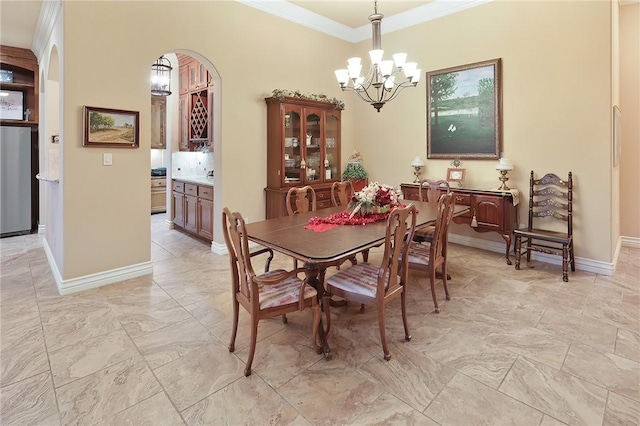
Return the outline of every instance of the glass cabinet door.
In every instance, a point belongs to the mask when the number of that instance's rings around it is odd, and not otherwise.
[[[285,105],[284,112],[284,149],[283,168],[284,172],[283,179],[283,184],[290,184],[297,185],[303,180],[302,173],[304,161],[303,150],[301,142],[302,125],[300,109],[301,108]]]
[[[317,183],[322,180],[322,152],[321,148],[322,128],[321,119],[322,115],[321,111],[313,109],[305,109],[305,144],[306,162],[305,166],[306,179],[306,183]]]
[[[340,180],[338,163],[340,162],[338,147],[340,127],[339,117],[327,112],[325,126],[325,135],[324,146],[325,148],[323,164],[324,181],[333,180]]]

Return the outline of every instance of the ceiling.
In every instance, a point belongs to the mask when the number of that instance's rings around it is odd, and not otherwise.
[[[241,0],[235,0],[250,6],[352,42],[360,41],[370,37],[370,28],[368,16],[374,12],[374,0],[368,0]],[[378,12],[384,15],[386,28],[394,30],[461,10],[465,2],[468,8],[491,0],[460,0],[456,1],[444,0],[378,0]],[[0,0],[0,44],[4,45],[31,49],[39,18],[42,0]],[[640,2],[640,0],[618,0],[622,6]]]
[[[31,49],[39,17],[42,0],[0,0],[0,44],[4,45]],[[351,28],[355,28],[365,25],[369,25],[368,16],[374,12],[374,1],[364,0],[288,0],[280,3],[296,6],[335,22]],[[378,4],[378,11],[387,17],[418,7],[430,2],[431,0],[426,1],[380,0]],[[257,2],[253,1],[249,5],[254,7]],[[295,15],[290,17],[295,19]]]
[[[32,44],[38,21],[42,2],[41,0],[0,0],[0,44],[3,45],[31,49]]]

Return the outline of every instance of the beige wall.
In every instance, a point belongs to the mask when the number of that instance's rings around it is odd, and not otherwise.
[[[621,87],[619,103],[622,115],[622,154],[620,164],[620,185],[621,201],[620,224],[620,234],[624,237],[640,238],[640,4],[637,3],[620,7],[620,83]]]
[[[60,86],[64,103],[64,222],[63,231],[64,257],[63,280],[144,262],[150,260],[149,173],[149,69],[154,60],[163,53],[188,50],[200,54],[214,65],[221,78],[221,140],[216,145],[216,209],[228,206],[257,221],[264,217],[264,188],[266,172],[266,119],[264,99],[276,87],[341,97],[348,104],[343,114],[343,160],[356,148],[363,152],[372,179],[397,184],[413,178],[409,164],[414,155],[426,156],[425,83],[406,91],[378,114],[351,94],[338,91],[332,71],[343,66],[348,56],[367,54],[371,41],[353,45],[232,1],[218,2],[64,2],[64,83]],[[405,50],[426,71],[499,57],[503,59],[504,152],[516,165],[509,184],[525,190],[529,170],[574,172],[576,187],[576,252],[579,257],[611,262],[611,233],[599,225],[611,222],[610,134],[611,84],[611,12],[608,2],[494,2],[382,37],[387,52]],[[82,147],[82,105],[140,111],[140,149],[91,149]],[[495,161],[465,161],[468,180],[479,185],[498,186]],[[428,160],[426,176],[443,177],[449,160]],[[113,167],[101,166],[103,152],[113,153]],[[459,226],[454,232],[468,232]],[[223,242],[219,232],[214,240]]]
[[[552,172],[563,175],[573,171],[575,187],[574,220],[577,257],[612,262],[611,228],[601,226],[612,222],[610,133],[611,125],[611,7],[609,2],[510,2],[489,3],[399,32],[383,35],[383,48],[390,52],[407,51],[425,72],[502,57],[503,85],[503,152],[515,165],[508,184],[528,195],[528,178],[531,170],[541,173]],[[378,113],[369,106],[357,105],[358,142],[367,166],[374,179],[395,184],[412,179],[411,160],[417,155],[426,156],[426,85],[422,83],[415,89],[408,89]],[[499,183],[494,160],[466,160],[463,165],[467,170],[466,181],[477,186],[497,187]],[[444,178],[451,160],[427,160],[425,178]],[[499,241],[503,241],[495,234],[477,235],[464,225],[454,225],[451,232]],[[527,202],[520,205],[520,222],[525,222]],[[358,50],[365,51],[371,43],[363,41]]]
[[[335,96],[341,94],[335,84],[331,64],[348,58],[351,44],[264,13],[236,2],[65,2],[65,67],[64,104],[67,139],[64,153],[65,167],[64,280],[150,260],[149,173],[149,69],[154,60],[163,53],[175,51],[192,51],[209,60],[216,68],[222,79],[221,125],[221,142],[216,144],[221,165],[216,171],[216,199],[222,200],[217,210],[227,205],[254,220],[264,218],[264,189],[266,172],[266,119],[264,97],[277,87]],[[91,149],[82,147],[82,105],[96,106],[140,111],[140,149]],[[346,149],[351,150],[355,142],[351,113],[345,110],[343,132]],[[113,166],[105,167],[100,164],[103,152],[113,153]],[[215,239],[222,244],[223,238],[218,231]],[[173,29],[162,32],[158,28]]]

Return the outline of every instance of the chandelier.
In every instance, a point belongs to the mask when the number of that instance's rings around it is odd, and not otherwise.
[[[170,87],[171,73],[172,68],[170,64],[170,61],[163,56],[162,56],[151,66],[151,94],[158,96],[166,96],[171,95]]]
[[[371,63],[367,76],[361,75],[362,66],[360,57],[349,58],[347,68],[335,71],[336,78],[342,90],[352,90],[362,99],[373,106],[379,113],[384,104],[392,100],[406,87],[414,87],[418,84],[422,70],[417,68],[417,62],[406,62],[407,53],[397,53],[392,56],[394,60],[383,60],[383,51],[381,47],[381,22],[384,15],[377,13],[377,0],[374,3],[374,14],[368,16],[372,26],[373,49],[369,51]]]

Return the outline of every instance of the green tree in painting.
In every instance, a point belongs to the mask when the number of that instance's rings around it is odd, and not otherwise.
[[[495,118],[495,108],[494,85],[493,79],[489,78],[483,78],[478,81],[478,105],[480,126],[489,127],[493,126]]]
[[[112,117],[100,114],[101,113],[92,112],[90,115],[90,128],[93,132],[99,129],[107,129],[113,127],[116,121]]]
[[[438,135],[439,131],[439,119],[438,115],[440,102],[450,97],[455,92],[456,88],[457,73],[450,73],[448,74],[444,74],[432,77],[431,84],[431,109],[434,114],[432,127],[434,136]]]

